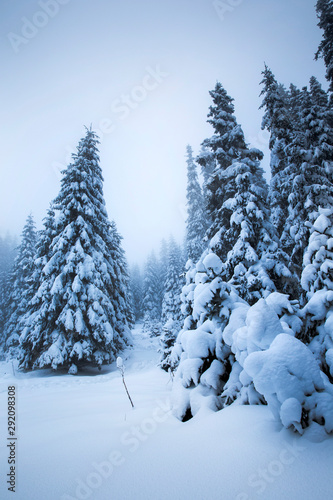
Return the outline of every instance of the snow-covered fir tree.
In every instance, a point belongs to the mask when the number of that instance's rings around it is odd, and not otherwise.
[[[158,295],[160,303],[160,313],[162,317],[162,304],[164,295],[167,276],[168,262],[168,244],[167,240],[163,238],[161,241],[160,246],[158,263],[159,267],[159,274],[160,278],[159,285]]]
[[[201,145],[200,151],[196,159],[197,163],[201,166],[201,173],[203,177],[203,194],[205,198],[205,194],[206,196],[205,189],[209,182],[210,181],[216,166],[216,158],[214,153],[210,148],[210,139],[205,139]]]
[[[8,316],[10,305],[10,297],[12,284],[11,279],[12,270],[16,255],[16,248],[17,244],[16,239],[8,234],[5,238],[0,236],[0,359],[4,354],[6,337],[4,332]]]
[[[87,129],[85,137],[81,140],[71,163],[64,172],[59,193],[52,206],[52,210],[47,219],[38,254],[41,271],[38,280],[38,289],[28,307],[28,311],[24,318],[24,328],[21,337],[21,345],[20,366],[26,369],[67,367],[70,373],[76,373],[79,366],[90,363],[97,366],[113,361],[118,353],[129,341],[129,317],[127,312],[126,277],[121,274],[125,268],[123,253],[120,247],[120,239],[114,225],[110,225],[103,195],[103,179],[99,161],[97,136],[91,129]],[[49,239],[49,251],[44,250]],[[120,262],[113,260],[120,258]]]
[[[333,148],[332,113],[328,103],[327,93],[323,91],[318,81],[313,76],[310,80],[310,91],[305,86],[298,97],[299,104],[298,127],[291,142],[286,148],[287,153],[290,159],[290,166],[292,173],[290,180],[291,191],[288,200],[288,216],[285,222],[283,241],[291,237],[292,245],[290,251],[293,266],[300,276],[302,272],[303,255],[309,239],[309,228],[317,217],[319,207],[326,208],[332,206],[333,200],[333,186],[332,182],[333,162]]]
[[[219,211],[225,199],[229,197],[231,193],[225,192],[224,187],[221,183],[219,177],[219,173],[223,171],[231,164],[233,160],[243,158],[245,151],[254,159],[262,158],[262,153],[257,150],[253,150],[249,151],[245,143],[244,136],[240,126],[237,124],[234,112],[233,99],[227,95],[227,93],[220,83],[217,83],[214,90],[209,91],[213,101],[213,105],[210,108],[207,121],[214,127],[214,135],[203,142],[204,155],[197,158],[198,163],[202,166],[203,172],[207,166],[210,170],[206,175],[207,180],[206,185],[207,208],[211,219],[211,224],[207,231],[207,235],[210,240],[223,226],[223,221],[219,215]],[[212,158],[213,156],[216,165],[213,173],[211,172]]]
[[[286,146],[292,141],[293,135],[293,121],[290,113],[289,96],[294,98],[291,100],[293,107],[296,103],[297,88],[292,87],[289,95],[283,86],[277,82],[271,70],[265,65],[262,82],[263,88],[260,95],[264,96],[260,108],[264,108],[265,112],[262,121],[262,129],[267,129],[270,133],[269,147],[271,151],[270,164],[271,174],[271,178],[269,190],[269,200],[271,211],[271,220],[277,230],[278,236],[281,237],[285,227],[285,222],[288,215],[288,198],[291,192],[291,188],[289,179],[291,174],[288,156],[286,152]],[[289,238],[283,245],[286,250],[292,246],[292,242]]]
[[[233,311],[237,309],[236,318],[231,325],[233,330],[246,325],[246,318],[250,306],[267,309],[266,317],[273,313],[264,299],[272,293],[293,290],[294,285],[293,278],[287,267],[287,256],[280,250],[278,237],[271,223],[267,200],[268,190],[259,161],[262,156],[261,152],[247,147],[241,127],[237,124],[231,99],[221,85],[217,84],[212,94],[214,105],[210,108],[209,121],[213,126],[215,133],[211,139],[205,141],[206,147],[210,146],[216,158],[216,169],[207,187],[209,191],[209,205],[213,222],[207,233],[209,239],[209,248],[197,262],[195,270],[188,272],[186,292],[189,313],[171,354],[171,362],[179,365],[176,373],[175,392],[180,394],[178,417],[185,419],[196,412],[203,402],[216,409],[233,400],[222,393],[230,377],[246,388],[241,402],[260,402],[261,397],[249,383],[238,381],[243,368],[241,364],[237,364],[233,347],[232,334],[224,338],[223,332],[228,325]],[[262,324],[262,346],[269,345],[270,336]],[[294,309],[284,294],[290,313],[294,315]],[[280,321],[276,314],[276,323]]]
[[[205,141],[206,147],[210,144],[211,150],[216,155],[216,167],[210,182],[207,186],[209,193],[209,201],[212,223],[207,232],[210,241],[209,247],[223,262],[223,279],[234,284],[238,289],[240,296],[252,303],[265,294],[265,290],[287,292],[293,291],[294,281],[286,266],[288,257],[279,249],[279,243],[276,232],[270,221],[269,207],[267,202],[268,190],[259,161],[263,155],[258,149],[249,149],[245,141],[243,130],[236,120],[232,98],[228,96],[224,88],[218,83],[211,93],[214,105],[210,107],[208,122],[212,124],[215,132],[211,139]]]
[[[113,219],[110,224],[110,236],[108,242],[108,252],[112,262],[113,262],[113,273],[111,274],[112,286],[112,300],[115,304],[116,317],[118,321],[118,328],[121,332],[123,319],[125,318],[125,325],[130,328],[134,325],[135,319],[133,309],[133,303],[131,295],[129,271],[124,249],[122,247],[121,242],[122,238],[117,229],[115,221]]]
[[[162,302],[161,291],[161,268],[160,263],[157,259],[155,253],[151,252],[146,261],[144,272],[144,288],[143,309],[144,313],[143,320],[143,330],[152,335],[160,335],[161,331],[161,311]]]
[[[161,319],[163,323],[171,317],[176,319],[180,313],[180,295],[182,284],[184,265],[183,256],[181,248],[174,240],[173,236],[170,236],[167,248],[167,258],[164,291],[162,303],[162,308]]]
[[[16,357],[19,344],[19,338],[21,331],[20,322],[27,309],[28,304],[32,297],[32,282],[35,265],[36,248],[37,234],[33,217],[29,215],[24,226],[21,237],[21,243],[17,250],[17,256],[15,260],[11,277],[11,289],[8,312],[8,317],[4,333],[5,337],[5,350],[10,357]]]
[[[304,267],[302,275],[301,283],[306,296],[306,304],[301,313],[304,319],[303,327],[300,336],[303,341],[307,343],[319,362],[321,368],[333,383],[333,265],[333,208],[319,209],[319,215],[310,228],[310,234],[309,243],[304,255]]]
[[[192,148],[188,145],[187,148],[187,211],[186,230],[186,242],[187,258],[193,262],[197,262],[206,246],[204,239],[207,224],[206,223],[206,218],[204,202],[201,188],[199,182],[197,172],[197,168],[193,158]]]
[[[130,286],[132,298],[133,306],[133,311],[136,321],[140,320],[143,316],[143,295],[144,291],[143,278],[141,271],[137,264],[131,267],[130,272]]]
[[[323,31],[322,39],[315,55],[316,59],[323,57],[326,68],[326,77],[330,84],[330,91],[333,92],[333,0],[317,0],[316,6],[316,10],[317,14],[319,20],[318,25]]]
[[[190,328],[193,322],[192,318],[193,292],[195,285],[194,281],[196,273],[195,265],[207,247],[206,235],[205,234],[211,220],[211,215],[209,211],[209,199],[207,186],[212,177],[216,162],[214,153],[205,145],[208,140],[203,143],[198,159],[199,164],[200,163],[204,180],[203,189],[201,189],[198,178],[196,166],[193,159],[192,148],[187,145],[187,209],[186,232],[185,246],[186,252],[186,263],[183,270],[184,277],[183,282],[183,288],[180,296],[182,317],[187,318],[187,328]],[[168,363],[173,370],[178,366],[179,359],[178,356],[172,348],[170,352]],[[170,341],[170,346],[175,341]]]
[[[162,334],[160,339],[161,345],[160,351],[161,353],[161,367],[167,371],[172,365],[170,359],[170,355],[177,336],[182,326],[181,300],[180,296],[184,281],[184,263],[181,249],[171,236],[168,245],[168,254],[167,269],[165,285],[165,290],[162,305],[162,315],[161,319],[162,325]]]
[[[275,79],[274,74],[265,66],[262,95],[264,95],[262,106],[265,110],[262,126],[270,131],[271,167],[270,201],[272,209],[272,220],[278,231],[282,247],[291,257],[289,268],[300,277],[302,270],[303,255],[309,238],[308,226],[312,224],[318,215],[318,208],[331,206],[332,200],[332,114],[328,101],[328,95],[313,76],[310,80],[310,90],[305,87],[301,91],[292,84],[288,93]]]
[[[202,188],[202,192],[204,207],[204,217],[206,230],[212,223],[210,210],[209,207],[209,192],[207,188],[208,183],[211,181],[216,165],[216,160],[215,153],[210,149],[208,145],[206,146],[207,141],[209,144],[209,139],[203,141],[199,154],[196,159],[196,161],[201,167],[201,174],[203,179]]]

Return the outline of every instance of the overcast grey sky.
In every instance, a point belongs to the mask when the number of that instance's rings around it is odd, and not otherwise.
[[[160,240],[172,233],[179,242],[184,233],[186,182],[185,148],[188,143],[198,152],[203,139],[213,132],[205,120],[211,100],[208,93],[219,79],[235,101],[236,115],[243,128],[248,141],[267,152],[267,135],[260,131],[262,111],[258,111],[261,74],[265,61],[279,80],[287,86],[291,82],[300,87],[307,85],[311,75],[315,75],[327,89],[323,63],[312,60],[321,37],[315,12],[315,0],[169,0],[165,1],[133,0],[0,0],[2,128],[1,140],[0,231],[20,234],[27,215],[32,211],[39,229],[51,200],[57,195],[60,185],[60,170],[70,162],[70,155],[85,132],[84,125],[91,125],[101,135],[100,154],[105,183],[104,191],[109,217],[116,220],[129,261],[141,263],[152,248],[158,249]],[[263,164],[267,170],[269,159],[266,154]]]

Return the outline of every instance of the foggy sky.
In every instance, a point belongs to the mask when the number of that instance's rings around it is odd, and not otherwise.
[[[2,113],[0,207],[0,235],[8,231],[20,235],[27,216],[31,211],[40,229],[50,201],[59,193],[60,171],[70,162],[70,156],[85,133],[84,125],[92,125],[101,138],[100,155],[104,179],[104,193],[109,217],[116,221],[130,263],[142,262],[152,248],[158,249],[160,240],[172,234],[181,243],[184,234],[186,191],[186,173],[185,150],[189,143],[197,154],[202,140],[213,132],[205,120],[211,100],[208,93],[219,80],[235,100],[236,116],[249,142],[266,153],[262,166],[268,169],[267,133],[260,131],[262,114],[259,82],[265,61],[278,80],[288,86],[291,82],[300,87],[307,85],[311,75],[315,75],[326,89],[323,61],[315,62],[313,57],[322,36],[316,21],[315,0],[228,0],[217,2],[206,0],[170,0],[166,1],[132,0],[113,1],[101,0],[2,0],[0,6],[0,32]]]

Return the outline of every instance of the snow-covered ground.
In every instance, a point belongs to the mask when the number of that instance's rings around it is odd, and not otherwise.
[[[266,406],[233,406],[216,413],[200,413],[187,423],[180,423],[170,412],[172,383],[168,375],[156,366],[158,359],[156,340],[145,337],[138,326],[134,331],[135,349],[124,354],[126,384],[136,407],[132,409],[115,363],[99,372],[94,370],[79,375],[55,374],[47,370],[30,373],[13,373],[12,365],[0,363],[1,387],[1,411],[0,498],[23,500],[170,500],[240,500],[261,499],[314,500],[333,498],[333,438],[318,442],[297,436],[280,428]],[[7,439],[7,387],[16,385],[17,398],[16,493],[7,490],[6,475],[9,471]]]

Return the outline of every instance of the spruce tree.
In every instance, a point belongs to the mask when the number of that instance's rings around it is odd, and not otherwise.
[[[0,236],[0,358],[4,356],[6,336],[5,335],[5,329],[8,318],[10,303],[10,297],[12,284],[11,277],[13,267],[16,255],[16,240],[8,234],[5,238]]]
[[[21,243],[17,251],[17,256],[15,260],[11,277],[11,291],[9,303],[8,318],[5,330],[5,348],[11,357],[16,357],[19,344],[19,338],[21,331],[20,326],[20,322],[26,311],[29,303],[31,299],[33,274],[35,269],[35,262],[37,235],[33,216],[29,215],[24,226],[21,237]]]
[[[172,365],[170,359],[170,355],[177,336],[181,328],[182,317],[181,308],[181,299],[180,297],[183,284],[184,284],[183,275],[184,264],[181,250],[172,237],[170,237],[168,248],[168,256],[166,280],[165,287],[165,291],[162,304],[162,334],[160,339],[161,345],[160,351],[161,353],[161,367],[167,371]]]
[[[160,335],[161,331],[161,286],[161,270],[159,261],[158,261],[154,252],[152,252],[148,257],[145,265],[144,274],[144,288],[143,309],[144,313],[143,322],[143,330],[148,333],[154,336]]]
[[[203,142],[203,149],[205,153],[203,157],[199,156],[197,159],[198,163],[202,166],[203,170],[208,166],[207,179],[207,207],[211,220],[211,224],[207,232],[207,236],[210,240],[216,233],[222,229],[224,222],[219,213],[220,208],[225,200],[230,197],[230,193],[225,191],[224,186],[220,179],[220,175],[234,160],[238,160],[248,155],[253,159],[262,158],[262,153],[256,149],[249,150],[246,145],[243,132],[234,115],[234,110],[233,99],[227,93],[221,84],[217,82],[215,89],[209,92],[213,101],[213,105],[209,107],[208,121],[213,127],[214,131],[214,135]],[[216,166],[212,174],[211,171],[212,157],[214,158]]]
[[[216,157],[216,167],[207,187],[209,198],[209,206],[212,223],[207,232],[208,248],[202,255],[195,268],[187,272],[187,285],[183,290],[187,316],[170,357],[171,362],[178,366],[175,378],[176,393],[181,396],[178,418],[185,420],[195,413],[201,405],[206,404],[213,409],[221,408],[224,404],[221,396],[226,383],[238,380],[242,369],[231,350],[232,341],[228,344],[224,339],[223,333],[234,310],[237,318],[231,325],[234,329],[243,324],[250,305],[262,301],[274,291],[294,291],[293,277],[287,267],[288,257],[279,247],[279,240],[275,229],[271,223],[268,202],[268,187],[263,178],[263,172],[260,166],[261,152],[246,145],[243,132],[234,115],[232,100],[219,83],[211,94],[214,103],[208,116],[215,133],[205,144]],[[249,389],[243,401],[260,401],[260,395]]]
[[[260,164],[262,153],[256,149],[249,149],[245,141],[244,134],[234,115],[233,100],[219,82],[211,93],[214,105],[210,107],[208,118],[214,129],[214,135],[205,141],[205,146],[210,148],[216,159],[216,168],[207,188],[209,192],[209,206],[212,223],[207,232],[210,248],[223,262],[223,279],[235,285],[238,289],[240,296],[252,303],[270,291],[278,290],[293,293],[295,285],[290,272],[287,268],[287,256],[280,250],[277,234],[270,221],[270,214],[267,200],[268,190]]]
[[[126,329],[132,327],[135,322],[130,287],[130,279],[127,261],[124,250],[121,244],[122,237],[118,232],[115,221],[113,219],[110,224],[110,235],[108,248],[108,252],[113,264],[113,272],[111,276],[112,282],[112,288],[113,292],[112,297],[112,301],[116,304],[116,308],[115,308],[119,331],[124,331],[123,324],[123,319],[126,318],[124,323]]]
[[[142,274],[138,265],[131,266],[130,275],[130,286],[133,304],[133,308],[134,316],[136,321],[140,320],[143,316],[143,278]]]
[[[166,239],[161,239],[158,263],[159,283],[159,287],[157,293],[159,304],[160,317],[162,317],[162,304],[165,291],[166,282],[167,278],[168,260],[168,244]]]
[[[205,139],[201,145],[201,148],[199,154],[196,159],[196,161],[201,167],[201,174],[203,179],[202,188],[202,193],[204,208],[204,217],[206,230],[212,224],[211,217],[209,206],[209,192],[207,186],[212,178],[214,171],[216,167],[216,160],[214,152],[211,151],[206,143],[209,143],[209,139]]]
[[[285,221],[288,215],[288,198],[291,192],[290,181],[291,171],[289,163],[289,158],[286,152],[286,146],[291,143],[293,136],[293,121],[290,111],[290,99],[295,106],[298,93],[297,87],[291,87],[289,95],[282,85],[277,82],[271,70],[265,65],[262,82],[263,88],[260,94],[263,96],[263,101],[260,107],[266,109],[262,121],[262,129],[267,129],[270,133],[269,147],[271,151],[270,165],[271,173],[271,178],[269,192],[269,202],[271,210],[271,220],[277,231],[279,238],[282,234],[285,226]],[[287,249],[293,244],[290,239],[284,242],[284,248]]]
[[[310,236],[307,248],[304,255],[304,267],[301,281],[307,302],[301,313],[303,317],[303,327],[299,336],[303,342],[307,343],[316,356],[321,368],[333,383],[333,332],[332,328],[333,308],[333,209],[331,208],[324,209],[320,208],[318,217],[314,222],[310,229]]]
[[[332,0],[318,0],[316,4],[316,9],[317,15],[319,20],[318,25],[323,31],[322,39],[315,55],[316,59],[323,57],[326,68],[326,77],[330,84],[329,90],[333,93],[333,4]]]
[[[188,144],[187,149],[187,209],[186,232],[186,241],[187,257],[193,262],[197,262],[205,248],[204,238],[206,230],[206,217],[202,192],[198,179],[197,170],[193,157],[192,149]]]
[[[304,87],[299,97],[298,127],[291,142],[286,148],[290,161],[293,174],[291,178],[291,192],[288,199],[289,204],[288,211],[288,216],[285,222],[284,233],[281,240],[291,238],[292,243],[290,249],[290,253],[293,265],[300,277],[302,272],[303,256],[309,240],[309,229],[317,217],[319,208],[329,208],[333,202],[333,185],[331,179],[333,168],[333,135],[331,125],[332,114],[328,104],[328,95],[322,90],[318,81],[313,76],[310,80],[310,90]]]
[[[36,292],[30,303],[24,319],[24,328],[21,337],[21,347],[20,366],[26,369],[46,367],[56,368],[61,367],[69,368],[70,373],[76,373],[79,366],[90,363],[98,367],[114,360],[118,352],[128,343],[129,323],[126,311],[126,285],[122,273],[124,263],[113,260],[123,256],[118,235],[114,226],[109,221],[103,195],[103,180],[97,146],[99,141],[96,135],[91,129],[87,129],[85,137],[81,140],[71,163],[64,172],[59,194],[52,204],[52,209],[47,219],[39,250],[40,273],[37,277]],[[49,240],[49,251],[45,248]]]

